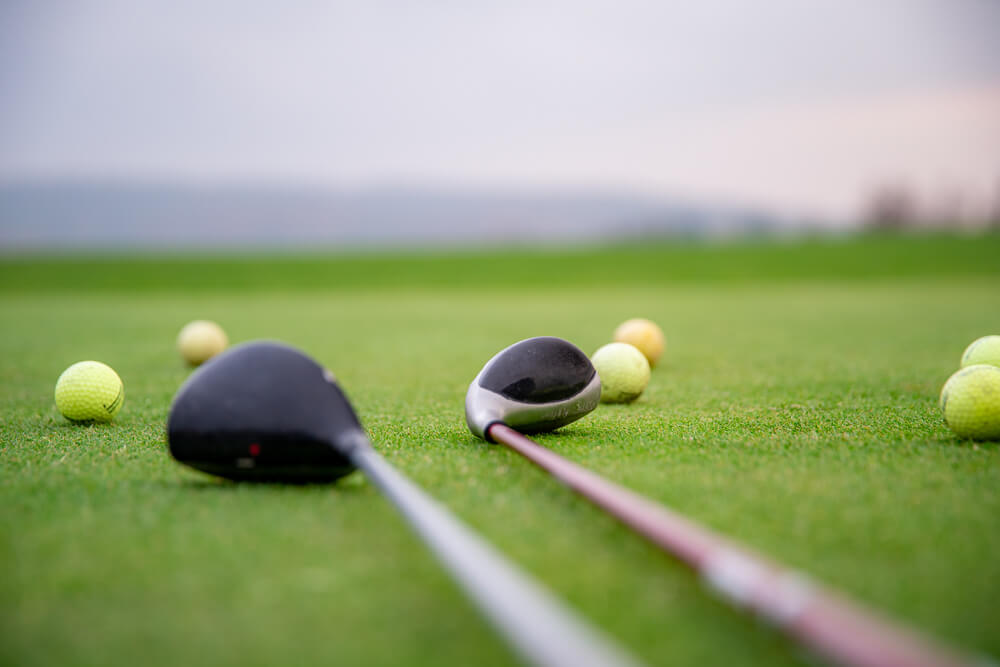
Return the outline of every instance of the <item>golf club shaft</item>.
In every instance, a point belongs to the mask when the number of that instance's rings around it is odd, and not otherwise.
[[[352,455],[352,462],[367,475],[396,506],[480,609],[512,644],[522,659],[528,663],[544,667],[616,666],[627,667],[639,665],[638,661],[585,621],[502,555],[395,469],[370,447],[358,447]]]
[[[613,483],[543,447],[504,424],[496,423],[487,428],[487,436],[519,453],[656,545],[693,567],[721,595],[741,607],[747,607],[762,615],[805,644],[837,663],[859,667],[939,667],[976,664],[974,660],[893,623],[842,596],[823,589],[800,574],[769,561],[651,500]]]

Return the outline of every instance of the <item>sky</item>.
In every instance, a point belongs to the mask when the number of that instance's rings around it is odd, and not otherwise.
[[[785,214],[845,219],[858,214],[871,192],[884,184],[911,188],[928,202],[962,200],[974,210],[1000,203],[1000,5],[996,0],[708,0],[701,2],[578,1],[481,3],[372,1],[363,3],[176,0],[170,3],[94,0],[67,3],[5,0],[0,5],[0,181],[59,179],[164,181],[200,185],[248,183],[345,188],[397,185],[457,188],[597,188],[758,207]]]

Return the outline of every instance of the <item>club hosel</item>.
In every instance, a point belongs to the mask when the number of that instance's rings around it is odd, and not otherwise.
[[[494,424],[503,422],[503,416],[499,410],[494,409],[490,406],[484,406],[480,402],[466,400],[466,418],[469,429],[475,436],[488,442],[495,442],[488,435],[489,428]],[[472,387],[469,392],[473,392]]]
[[[356,456],[359,452],[368,451],[373,449],[371,442],[363,428],[359,428],[339,433],[337,438],[330,440],[337,443],[336,449],[339,453],[353,462]]]
[[[494,425],[501,424],[507,426],[505,422],[499,419],[493,419],[488,422],[483,430],[484,432],[483,439],[489,443],[494,444],[498,442],[491,434],[491,430]]]
[[[473,414],[467,414],[467,421],[471,432],[477,437],[490,443],[494,443],[496,441],[489,436],[489,430],[494,424],[503,423],[500,413],[488,411],[484,411]]]

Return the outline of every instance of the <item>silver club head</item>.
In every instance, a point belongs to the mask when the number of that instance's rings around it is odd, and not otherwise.
[[[523,433],[534,433],[552,430],[577,420],[592,411],[598,404],[601,391],[600,378],[586,354],[569,342],[556,337],[537,337],[520,341],[496,354],[483,368],[470,385],[465,404],[467,423],[473,434],[488,441],[487,431],[492,424],[500,422]]]

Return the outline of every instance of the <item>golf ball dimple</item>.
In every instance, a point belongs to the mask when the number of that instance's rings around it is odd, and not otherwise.
[[[614,332],[613,337],[614,342],[627,343],[637,348],[646,358],[651,368],[656,366],[664,351],[666,343],[664,335],[660,327],[650,320],[642,318],[633,318],[622,323]]]
[[[228,345],[228,339],[223,329],[215,322],[204,320],[196,320],[189,323],[182,328],[177,339],[178,350],[183,359],[192,366],[198,366],[225,350]]]
[[[953,374],[943,386],[939,400],[939,405],[946,423],[953,432],[960,437],[978,440],[1000,440],[1000,367],[984,364],[967,366]]]
[[[625,403],[635,401],[642,393],[650,380],[650,366],[645,356],[635,347],[629,344],[617,342],[605,345],[596,351],[591,360],[601,380],[601,403]]]
[[[978,364],[986,364],[1000,367],[1000,335],[986,335],[972,342],[965,350],[962,356],[960,366],[965,367]]]
[[[117,373],[110,367],[98,361],[83,361],[72,365],[63,372],[57,381],[55,389],[55,403],[61,414],[72,422],[108,422],[120,411],[124,398],[123,384]]]

